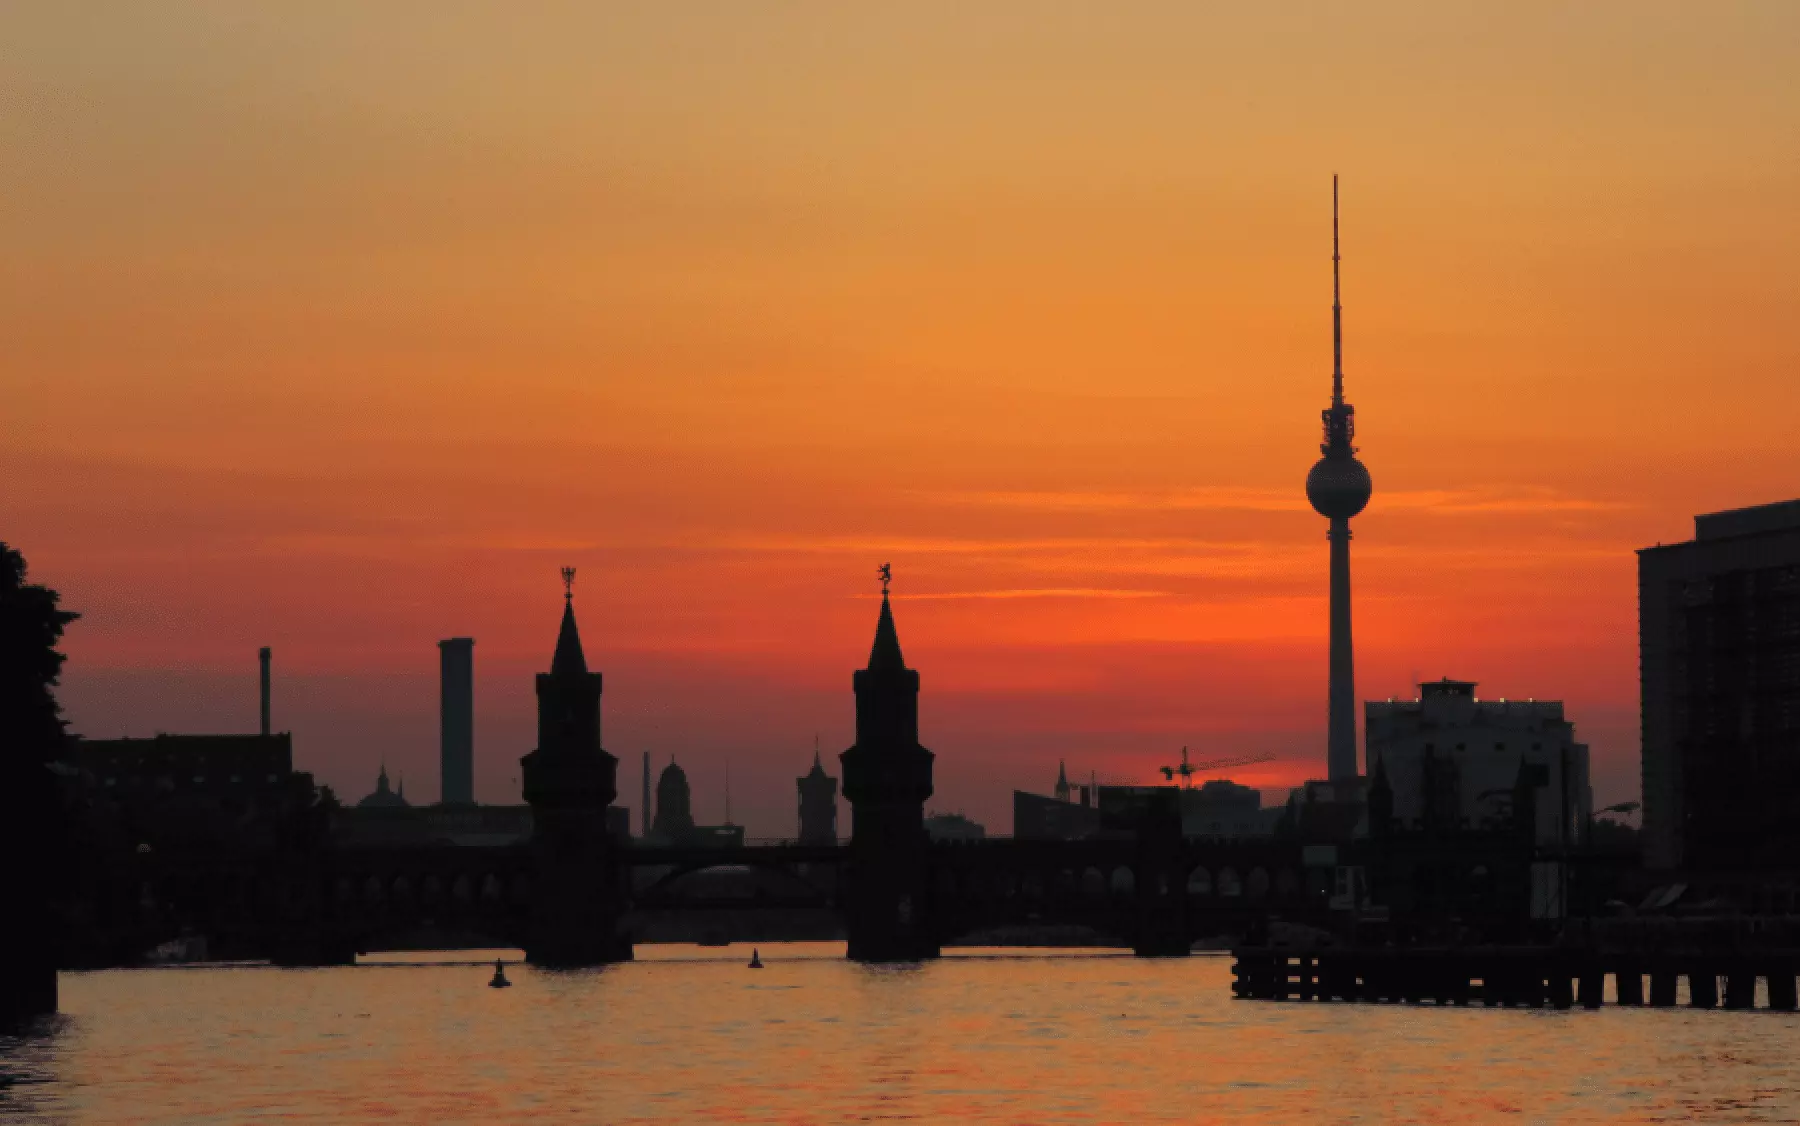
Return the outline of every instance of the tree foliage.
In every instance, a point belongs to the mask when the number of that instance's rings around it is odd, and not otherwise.
[[[44,763],[61,756],[65,724],[54,692],[65,656],[55,649],[67,625],[80,615],[59,609],[59,593],[41,585],[27,583],[27,564],[21,553],[0,541],[0,764],[20,766],[30,763]]]

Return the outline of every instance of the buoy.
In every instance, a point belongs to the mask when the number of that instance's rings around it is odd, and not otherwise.
[[[495,965],[495,972],[489,983],[490,988],[505,988],[510,987],[511,983],[504,975],[503,960],[497,959]]]
[[[755,969],[759,969],[763,968],[763,964],[760,959],[759,951],[753,947],[752,958],[748,965],[748,968]]]

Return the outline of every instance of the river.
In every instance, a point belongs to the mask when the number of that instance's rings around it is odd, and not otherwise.
[[[1145,960],[1109,951],[960,951],[925,966],[871,968],[843,962],[841,944],[763,946],[764,970],[748,970],[749,948],[640,946],[638,962],[593,971],[557,974],[509,965],[512,989],[492,990],[478,955],[390,955],[350,968],[193,967],[64,974],[62,1014],[26,1036],[0,1039],[0,1118],[9,1122],[238,1123],[277,1118],[328,1122],[839,1123],[877,1120],[937,1123],[1746,1122],[1800,1121],[1800,1017],[1782,1013],[1630,1009],[1568,1012],[1233,1001],[1227,957]]]

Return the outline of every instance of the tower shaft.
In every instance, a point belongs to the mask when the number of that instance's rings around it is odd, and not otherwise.
[[[1330,543],[1330,616],[1328,718],[1328,777],[1331,782],[1354,781],[1358,775],[1356,739],[1354,668],[1352,633],[1350,564],[1350,532],[1348,518],[1331,520],[1328,536]]]

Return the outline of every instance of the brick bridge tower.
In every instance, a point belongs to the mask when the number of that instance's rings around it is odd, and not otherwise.
[[[856,743],[841,754],[845,796],[852,808],[850,859],[844,896],[849,958],[861,961],[910,961],[939,956],[939,945],[929,910],[929,854],[923,822],[924,804],[932,793],[932,753],[918,743],[919,673],[905,666],[888,597],[889,567],[882,565],[883,602],[867,668],[852,674],[856,705]]]
[[[577,967],[631,959],[630,939],[619,931],[624,902],[623,843],[609,836],[606,813],[616,796],[617,759],[602,749],[600,723],[602,674],[588,671],[572,606],[573,568],[564,568],[565,608],[550,671],[536,676],[538,740],[536,749],[522,758],[523,796],[532,809],[534,873],[528,959],[536,965]]]

